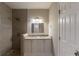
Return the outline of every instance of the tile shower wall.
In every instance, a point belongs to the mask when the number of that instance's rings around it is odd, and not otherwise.
[[[12,18],[11,9],[3,3],[0,3],[0,55],[1,55],[7,51],[9,49],[10,49],[12,45],[12,40],[11,42],[12,36]]]
[[[12,43],[13,45],[13,49],[20,49],[20,34],[23,34],[27,32],[27,9],[12,9],[12,33],[13,31],[12,36],[12,41],[13,39]]]

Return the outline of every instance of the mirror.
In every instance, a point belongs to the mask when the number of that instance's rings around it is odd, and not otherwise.
[[[44,33],[44,23],[32,23],[31,28],[32,33]]]

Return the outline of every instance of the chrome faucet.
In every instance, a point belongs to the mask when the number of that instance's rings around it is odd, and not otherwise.
[[[74,52],[75,56],[79,56],[79,51],[77,49],[75,53]]]

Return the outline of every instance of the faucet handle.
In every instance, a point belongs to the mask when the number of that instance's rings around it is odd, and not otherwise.
[[[77,49],[75,53],[74,52],[75,56],[79,56],[79,51]]]

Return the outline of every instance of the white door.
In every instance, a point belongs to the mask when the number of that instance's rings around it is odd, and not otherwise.
[[[79,11],[76,11],[75,7],[73,7],[74,3],[60,3],[60,15],[59,24],[59,28],[60,34],[59,32],[60,38],[60,53],[59,51],[60,56],[74,56],[74,53],[77,52],[75,51],[79,49],[78,43],[79,44],[78,42],[79,40],[78,41],[79,37],[78,33],[79,35],[79,29],[78,31],[79,27],[79,19],[78,14],[79,16]],[[75,10],[74,11],[74,9],[75,9]]]

